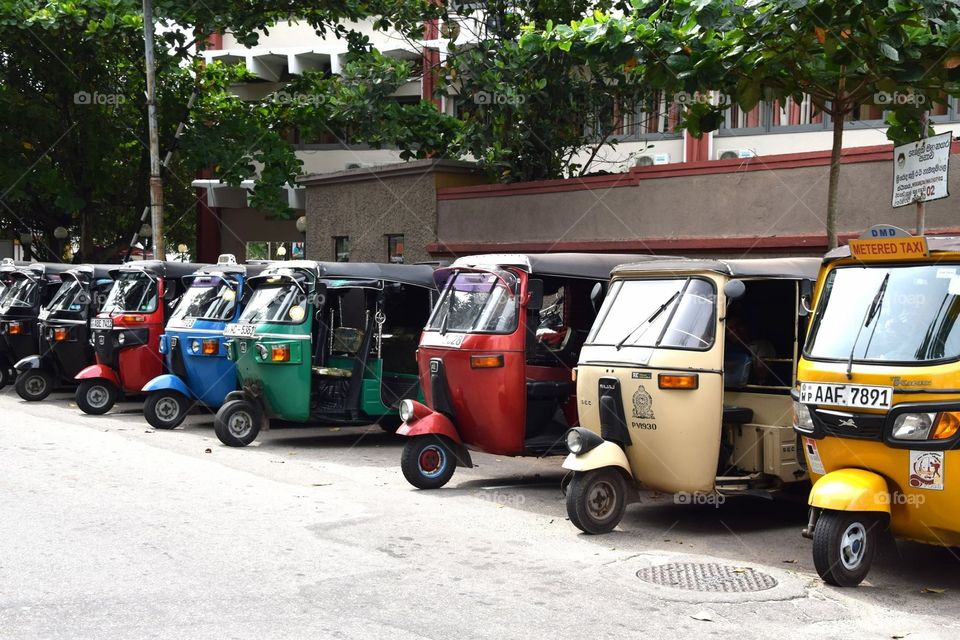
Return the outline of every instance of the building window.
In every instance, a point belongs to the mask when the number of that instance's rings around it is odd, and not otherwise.
[[[387,246],[387,260],[389,263],[400,264],[404,263],[404,238],[403,234],[386,234]]]
[[[350,241],[349,236],[334,236],[334,249],[335,261],[340,262],[349,262],[350,256]]]

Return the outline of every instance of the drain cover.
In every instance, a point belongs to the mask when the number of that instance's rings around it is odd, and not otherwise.
[[[747,567],[739,567],[709,563],[670,563],[646,568],[637,571],[637,577],[646,582],[678,589],[703,592],[714,592],[735,593],[763,591],[775,587],[778,583],[774,577]]]

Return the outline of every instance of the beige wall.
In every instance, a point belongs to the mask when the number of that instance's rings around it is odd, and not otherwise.
[[[812,167],[640,180],[639,186],[438,201],[438,240],[443,243],[489,243],[614,241],[692,237],[709,238],[747,236],[819,235],[825,233],[825,217],[829,167]],[[915,219],[915,207],[891,208],[892,163],[885,161],[842,165],[840,188],[840,232],[859,232],[873,224],[888,223],[912,229]],[[950,198],[927,204],[927,228],[960,226],[956,201]],[[960,168],[957,156],[951,158],[950,192],[960,193]]]
[[[233,253],[239,262],[246,259],[246,241],[285,241],[288,253],[286,258],[290,258],[290,242],[303,241],[305,237],[296,230],[295,222],[296,217],[286,220],[273,217],[268,218],[264,212],[251,208],[229,209],[221,209],[221,253]]]

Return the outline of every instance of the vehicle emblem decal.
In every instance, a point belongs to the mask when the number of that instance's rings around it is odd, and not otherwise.
[[[909,483],[911,487],[932,490],[943,490],[944,468],[944,453],[940,451],[910,451],[910,471]]]
[[[633,397],[633,418],[651,420],[655,419],[652,405],[653,401],[651,396],[646,390],[643,385],[640,385],[635,393]]]
[[[848,427],[853,429],[857,429],[859,428],[855,421],[851,417],[846,419],[842,419],[839,423],[838,427]]]

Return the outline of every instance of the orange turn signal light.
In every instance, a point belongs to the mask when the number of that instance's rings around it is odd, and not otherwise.
[[[698,374],[659,374],[658,378],[659,388],[664,389],[675,389],[694,390],[699,388],[699,379]]]
[[[129,314],[121,316],[124,322],[135,323],[140,323],[145,322],[146,318],[142,315],[134,315]]]
[[[20,322],[10,322],[8,326],[8,333],[11,335],[18,335],[22,333],[22,326]]]
[[[504,358],[502,354],[495,355],[477,355],[471,356],[471,368],[502,368],[504,365]]]
[[[932,439],[942,440],[952,438],[960,429],[960,412],[942,412],[939,413],[931,435]]]
[[[571,380],[574,382],[578,381],[577,380],[577,368],[573,368],[572,370],[571,368]]]
[[[202,342],[202,351],[203,355],[215,355],[219,353],[219,339],[204,339]]]
[[[68,332],[67,328],[54,328],[53,333],[53,337],[54,341],[63,341],[67,340],[68,336]]]
[[[289,345],[275,345],[271,347],[271,360],[277,362],[286,362],[290,360],[290,352]]]

